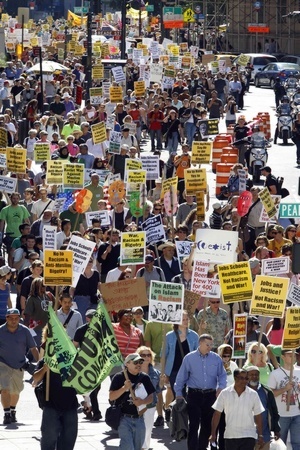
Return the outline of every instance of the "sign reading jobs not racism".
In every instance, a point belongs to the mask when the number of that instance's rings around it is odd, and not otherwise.
[[[251,315],[256,315],[269,316],[281,318],[283,317],[289,285],[289,278],[276,277],[257,275],[255,281],[251,305]]]
[[[284,330],[282,342],[282,349],[297,349],[300,345],[300,307],[289,307],[286,311]]]
[[[218,265],[218,271],[223,299],[224,303],[227,304],[233,302],[248,301],[252,296],[252,280],[251,271],[250,267],[249,262],[239,262],[232,264],[222,264]]]
[[[135,306],[148,306],[148,300],[146,292],[146,286],[145,279],[141,277],[134,279],[127,279],[119,281],[107,283],[102,283],[100,288],[103,299],[104,299],[105,305],[108,311],[117,311],[121,309],[126,309],[131,308]]]
[[[68,250],[60,251],[52,251],[46,249],[44,253],[44,284],[50,286],[70,286],[72,283],[73,252]]]

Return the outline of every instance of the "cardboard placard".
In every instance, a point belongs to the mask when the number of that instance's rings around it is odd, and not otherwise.
[[[212,146],[212,142],[193,141],[192,146],[191,164],[209,164],[210,162],[211,152]]]
[[[67,164],[62,160],[48,160],[47,162],[46,183],[49,184],[62,185],[63,183],[63,168],[64,164]]]
[[[106,131],[106,127],[105,122],[99,122],[99,123],[91,125],[91,129],[93,142],[95,144],[99,144],[107,140]]]
[[[148,301],[146,293],[146,284],[144,278],[139,277],[135,279],[127,279],[119,281],[101,284],[101,293],[104,300],[105,305],[108,311],[117,311],[123,309],[131,308],[135,306],[148,306]]]
[[[282,341],[282,349],[297,349],[300,345],[300,307],[289,307],[286,311],[284,330]]]
[[[47,250],[45,249],[51,250],[55,250],[57,247],[57,226],[44,225],[43,228],[43,251]]]
[[[40,143],[38,142],[34,144],[34,161],[37,163],[42,163],[43,161],[50,160],[50,143]]]
[[[4,176],[0,176],[0,191],[8,193],[12,193],[17,191],[16,190],[17,178],[13,178]]]
[[[201,190],[206,191],[207,187],[207,184],[206,169],[193,169],[189,168],[184,170],[185,187],[186,195],[196,195],[196,192]]]

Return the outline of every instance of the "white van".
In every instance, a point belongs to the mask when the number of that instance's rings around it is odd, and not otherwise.
[[[264,67],[268,64],[273,62],[277,62],[277,58],[275,56],[267,54],[259,53],[245,53],[244,55],[249,57],[249,61],[253,68],[254,69],[251,74],[251,81],[254,81],[255,74],[256,74],[258,70],[263,68]],[[234,66],[237,62],[239,57],[238,57],[233,60],[233,61]]]

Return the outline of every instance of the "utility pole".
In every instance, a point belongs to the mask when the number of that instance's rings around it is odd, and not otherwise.
[[[91,9],[90,9],[87,15],[87,57],[86,78],[86,100],[89,96],[89,90],[92,86],[92,14]]]
[[[125,59],[126,49],[126,0],[121,0],[121,11],[122,15],[121,22],[121,59]]]

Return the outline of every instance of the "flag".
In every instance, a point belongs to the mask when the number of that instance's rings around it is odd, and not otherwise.
[[[53,372],[60,373],[63,380],[67,378],[70,368],[77,353],[77,350],[67,334],[62,324],[59,320],[51,305],[48,305],[48,312],[49,319],[48,324],[48,334],[46,344],[44,359],[45,362]]]
[[[63,386],[68,387],[73,387],[79,395],[93,391],[109,374],[113,367],[123,364],[123,360],[117,343],[109,315],[104,304],[99,303],[96,311],[86,331],[81,347],[74,360],[67,379],[63,380]]]

